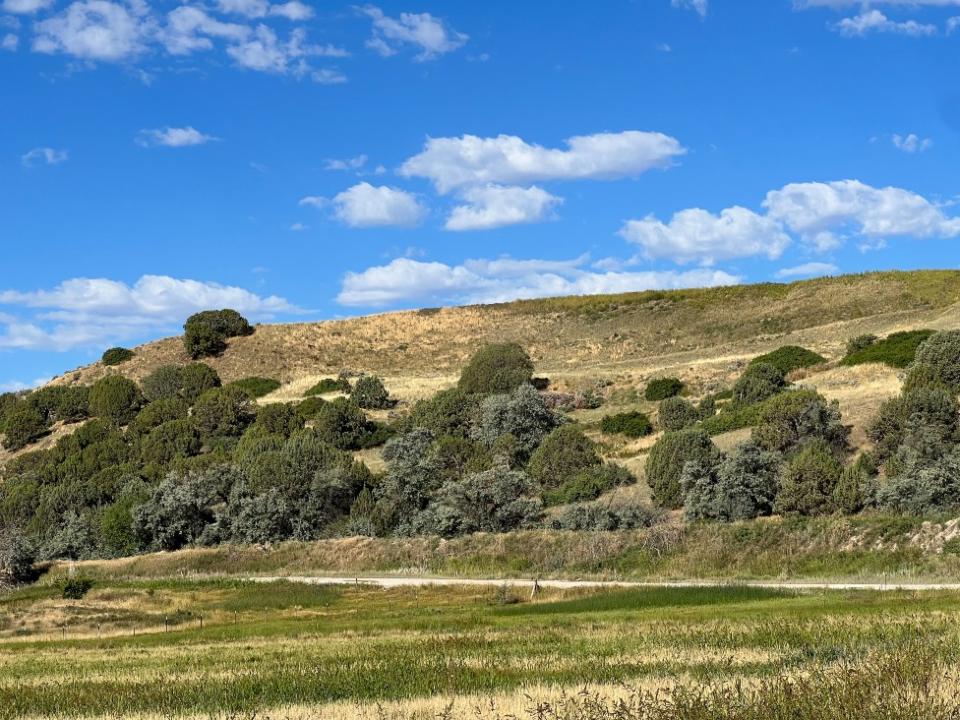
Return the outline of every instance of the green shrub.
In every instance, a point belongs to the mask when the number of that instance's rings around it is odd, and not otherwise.
[[[711,417],[704,419],[701,424],[702,429],[712,436],[740,429],[757,425],[760,420],[764,405],[762,403],[753,405],[734,405],[725,407],[719,412]]]
[[[252,376],[231,382],[229,386],[240,388],[252,398],[256,399],[264,396],[280,388],[281,384],[278,380],[270,378]]]
[[[480,401],[478,396],[469,394],[458,388],[451,388],[438,392],[432,398],[416,401],[410,413],[407,424],[411,427],[420,427],[428,429],[437,437],[447,436],[468,437],[472,423],[479,411]]]
[[[937,368],[925,362],[914,362],[910,367],[905,378],[901,392],[905,395],[920,390],[935,387],[940,387],[946,389],[950,389],[941,377]]]
[[[846,514],[854,514],[875,503],[878,489],[876,478],[876,470],[868,455],[864,454],[858,457],[857,461],[843,468],[833,493],[833,504],[836,509]]]
[[[151,401],[168,398],[179,397],[191,405],[195,402],[198,397],[208,390],[222,386],[220,378],[214,369],[203,363],[196,362],[181,366],[175,365],[166,365],[160,367],[144,378],[142,385],[145,397]]]
[[[523,462],[534,452],[548,434],[561,424],[562,417],[547,407],[542,396],[529,384],[519,385],[510,395],[494,395],[486,397],[481,404],[478,421],[472,431],[472,437],[482,443],[488,448],[493,449],[503,436],[512,436],[511,442],[516,454],[514,459]]]
[[[226,340],[233,337],[249,335],[255,331],[247,320],[234,310],[225,309],[199,312],[189,317],[184,325],[184,345],[189,355],[194,359],[202,357],[219,355],[226,347]]]
[[[688,401],[679,397],[671,397],[660,402],[658,413],[658,419],[661,429],[668,431],[676,431],[692,426],[701,418],[697,409]]]
[[[6,449],[12,451],[20,450],[44,436],[49,430],[49,426],[45,417],[40,411],[25,402],[21,402],[19,406],[8,415],[4,427],[4,435],[3,444]]]
[[[752,443],[743,444],[730,456],[715,465],[698,462],[690,462],[685,465],[681,479],[684,496],[685,515],[689,520],[707,519],[727,522],[748,519],[771,514],[778,486],[779,455],[765,451]]]
[[[895,368],[905,368],[913,362],[916,356],[919,346],[934,333],[930,330],[917,330],[894,333],[883,339],[875,342],[871,345],[863,349],[848,355],[841,360],[841,365],[850,366],[868,363],[882,363]]]
[[[73,577],[64,581],[61,587],[62,597],[66,599],[78,600],[83,598],[93,587],[93,581],[88,578]]]
[[[736,382],[732,390],[732,402],[737,405],[753,405],[764,401],[782,391],[788,384],[785,379],[785,373],[775,365],[764,362],[752,362]]]
[[[171,421],[186,418],[190,408],[184,400],[178,397],[172,397],[153,401],[144,406],[129,425],[128,431],[134,435],[144,435],[160,425]]]
[[[96,417],[110,421],[118,425],[125,425],[133,420],[143,403],[143,397],[137,384],[133,381],[120,375],[109,375],[99,380],[91,387],[89,395],[89,405],[91,414]]]
[[[789,461],[781,479],[779,492],[777,496],[775,508],[777,512],[783,514],[814,515],[829,514],[835,510],[834,496],[842,471],[842,466],[837,458],[833,448],[820,438],[808,443]]]
[[[90,387],[82,385],[67,386],[63,385],[49,385],[33,391],[25,398],[25,402],[37,408],[44,416],[48,423],[60,421],[68,423],[77,422],[89,417],[89,399]]]
[[[863,334],[849,339],[846,344],[845,355],[848,356],[866,349],[875,344],[879,338],[873,334]]]
[[[656,402],[679,395],[684,388],[684,384],[680,379],[669,377],[657,378],[649,381],[645,389],[644,396],[646,400]]]
[[[121,347],[112,347],[105,351],[102,356],[101,361],[104,365],[111,366],[117,365],[127,361],[134,357],[135,353],[129,349]]]
[[[349,393],[351,389],[349,381],[345,378],[324,378],[304,392],[304,397],[308,397],[336,392]]]
[[[377,377],[365,375],[359,378],[350,392],[350,399],[360,408],[373,410],[390,408],[393,404],[381,379]]]
[[[255,415],[253,403],[247,394],[238,388],[228,387],[216,388],[206,391],[195,403],[191,417],[202,437],[206,438],[242,435],[247,426],[254,420]]]
[[[558,427],[546,436],[531,456],[527,468],[529,475],[545,489],[555,489],[563,485],[571,478],[586,469],[600,465],[602,461],[597,452],[596,444],[583,433],[579,426],[571,423]]]
[[[652,507],[635,504],[612,507],[605,507],[597,504],[583,505],[570,505],[549,521],[548,527],[557,530],[582,531],[609,531],[638,529],[651,527],[662,515]]]
[[[529,384],[532,378],[534,365],[526,351],[516,343],[489,344],[476,352],[470,359],[461,374],[458,384],[459,389],[467,393],[490,394],[507,394],[522,385]]]
[[[545,505],[551,505],[566,504],[593,500],[617,487],[635,483],[636,479],[627,468],[613,463],[605,463],[583,469],[567,479],[556,489],[548,490],[543,493],[543,501]]]
[[[282,403],[272,403],[261,407],[257,410],[256,421],[250,430],[266,435],[277,435],[288,437],[298,430],[302,429],[304,425],[304,418],[293,405]]]
[[[0,586],[5,582],[18,584],[32,581],[35,576],[34,565],[36,558],[36,553],[33,545],[21,531],[12,527],[7,527],[0,535]]]
[[[802,389],[784,392],[768,400],[763,406],[758,423],[753,429],[752,438],[759,446],[767,450],[784,453],[790,453],[808,440],[821,439],[838,451],[846,449],[849,429],[843,426],[837,403],[829,403],[814,390]]]
[[[318,436],[331,445],[342,450],[358,450],[364,446],[364,439],[376,429],[375,425],[369,421],[361,409],[346,398],[337,398],[322,406],[315,417],[314,428]]]
[[[649,453],[646,464],[646,480],[651,489],[653,502],[659,507],[674,509],[682,507],[683,493],[680,480],[684,467],[688,462],[699,462],[709,466],[715,465],[719,459],[719,452],[706,433],[700,429],[689,429],[666,433],[654,444]]]
[[[159,465],[167,465],[178,457],[185,457],[197,454],[201,447],[201,443],[198,431],[189,419],[176,419],[164,423],[151,430],[141,444],[141,459],[147,463],[155,463]]]
[[[296,405],[296,413],[305,421],[314,419],[321,410],[328,402],[316,396],[307,398]]]
[[[960,451],[955,449],[933,461],[926,461],[922,463],[906,462],[902,472],[887,481],[878,494],[878,503],[895,511],[919,515],[935,512],[955,512],[960,506]]]
[[[774,366],[784,375],[792,371],[825,363],[826,359],[820,355],[808,349],[798,346],[787,345],[779,348],[769,353],[752,358],[751,364],[765,363]]]
[[[600,426],[602,432],[606,434],[622,434],[630,438],[639,438],[653,433],[653,427],[647,415],[639,411],[632,411],[603,417]]]
[[[915,356],[916,362],[928,365],[934,369],[938,377],[955,392],[960,391],[960,331],[953,331],[937,332],[922,342],[918,348]]]

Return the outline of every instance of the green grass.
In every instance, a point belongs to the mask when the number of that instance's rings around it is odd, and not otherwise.
[[[743,588],[634,589],[611,592],[546,592],[542,601],[501,606],[496,588],[422,588],[383,590],[362,587],[320,588],[281,583],[169,581],[121,582],[94,590],[84,602],[92,609],[166,602],[187,618],[207,617],[205,626],[192,621],[166,632],[104,623],[105,637],[6,641],[0,648],[0,718],[111,716],[152,713],[168,718],[186,715],[264,715],[285,705],[309,706],[337,701],[367,703],[525,691],[528,686],[555,685],[575,690],[589,683],[609,684],[692,678],[696,686],[751,679],[769,684],[790,671],[814,677],[844,662],[855,668],[878,652],[913,659],[921,646],[938,662],[955,660],[960,600],[951,593],[795,593]],[[19,609],[42,617],[49,599],[22,590]],[[259,599],[272,596],[284,601],[264,603]]]
[[[863,349],[846,356],[841,361],[841,365],[850,366],[868,363],[882,363],[895,368],[905,368],[913,362],[919,345],[935,332],[931,330],[914,330],[895,333]]]

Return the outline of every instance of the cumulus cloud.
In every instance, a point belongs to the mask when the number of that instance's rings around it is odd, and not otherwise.
[[[181,128],[167,127],[160,129],[150,129],[140,130],[136,142],[144,147],[159,146],[176,148],[200,145],[219,139],[215,137],[202,133],[191,126]]]
[[[2,9],[6,12],[14,14],[33,14],[52,5],[54,0],[4,0],[2,4]]]
[[[461,195],[467,204],[454,207],[446,221],[445,229],[455,231],[489,229],[516,224],[538,222],[548,217],[555,206],[563,200],[536,186],[527,188],[493,185],[469,188]]]
[[[21,163],[26,167],[30,167],[38,164],[53,165],[60,164],[68,159],[68,152],[65,150],[58,150],[48,147],[39,147],[31,150],[21,156]]]
[[[942,209],[918,194],[897,187],[875,188],[855,180],[845,180],[826,183],[816,182],[790,184],[779,190],[768,193],[763,203],[769,217],[782,223],[791,230],[805,236],[812,236],[824,232],[840,232],[869,237],[908,236],[918,238],[950,238],[960,236],[960,218],[948,218]]]
[[[671,5],[676,8],[683,8],[693,10],[699,14],[701,18],[706,17],[708,10],[708,0],[671,0]]]
[[[374,186],[365,182],[361,182],[338,194],[331,201],[321,197],[309,196],[301,199],[300,204],[321,208],[331,206],[334,217],[345,225],[356,228],[396,226],[403,227],[413,227],[420,223],[427,213],[426,208],[421,205],[416,196],[403,190],[386,186]]]
[[[639,220],[628,220],[619,232],[624,239],[641,246],[643,255],[649,259],[666,258],[681,264],[696,262],[707,266],[722,260],[760,255],[773,259],[779,257],[790,243],[790,239],[778,222],[742,207],[725,208],[718,216],[697,207],[675,213],[667,224],[652,216]]]
[[[502,302],[516,299],[578,294],[586,294],[725,285],[739,283],[741,278],[716,270],[625,272],[592,272],[583,268],[587,261],[586,256],[570,261],[518,260],[473,260],[457,265],[398,258],[386,265],[372,267],[358,273],[347,273],[337,300],[343,305],[376,307],[394,304],[478,303]]]
[[[70,4],[62,13],[37,23],[33,49],[42,53],[65,53],[82,59],[96,61],[121,61],[143,53],[151,36],[156,30],[154,22],[148,15],[149,7],[135,2],[126,5],[106,0],[83,0]]]
[[[19,44],[19,40],[18,36],[12,33],[6,33],[0,41],[0,48],[7,51],[16,51]]]
[[[210,50],[213,46],[212,37],[240,42],[250,35],[250,29],[244,25],[219,21],[198,7],[183,5],[168,13],[166,25],[160,33],[159,37],[169,53],[176,55],[184,55],[201,50]]]
[[[269,15],[283,17],[291,21],[302,21],[313,17],[314,13],[313,9],[309,6],[297,0],[292,0],[288,2],[271,6],[269,11]]]
[[[776,272],[776,277],[783,278],[811,277],[816,276],[833,275],[839,273],[839,268],[835,265],[829,263],[817,262],[810,262],[803,264],[781,269]]]
[[[265,320],[283,314],[294,314],[302,311],[281,297],[274,296],[262,297],[242,288],[215,283],[163,276],[145,275],[132,285],[104,278],[80,278],[68,280],[52,289],[27,292],[12,290],[0,291],[0,305],[16,308],[18,315],[0,317],[0,348],[38,350],[67,350],[79,347],[101,347],[108,343],[140,338],[155,333],[175,330],[187,316],[201,309],[231,307],[254,319]]]
[[[862,37],[872,33],[888,33],[901,34],[916,37],[935,35],[938,28],[933,24],[920,23],[914,20],[900,21],[891,20],[882,12],[875,9],[870,10],[866,9],[857,16],[842,19],[833,25],[834,29],[842,35],[848,37]]]
[[[462,186],[492,183],[514,185],[540,181],[586,179],[608,180],[636,176],[651,169],[666,167],[686,151],[675,138],[656,132],[627,131],[570,137],[566,142],[567,149],[552,149],[529,143],[517,136],[503,135],[485,138],[471,135],[428,139],[422,152],[405,161],[399,171],[402,176],[426,178],[433,182],[439,192],[445,193]]]
[[[919,152],[923,152],[931,148],[933,144],[932,140],[928,138],[921,138],[915,134],[911,133],[905,136],[894,134],[892,137],[892,142],[896,148],[906,153],[911,154]]]
[[[357,9],[372,20],[373,34],[366,45],[385,57],[395,55],[405,46],[412,46],[420,51],[414,59],[418,61],[426,61],[459,49],[468,41],[469,37],[448,27],[444,22],[428,13],[401,13],[398,19],[387,16],[377,6],[369,5]]]

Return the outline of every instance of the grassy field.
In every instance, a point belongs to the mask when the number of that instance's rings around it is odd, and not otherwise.
[[[745,588],[645,590],[605,592],[546,591],[532,601],[508,588],[430,588],[381,590],[362,587],[317,587],[280,582],[268,585],[231,581],[99,581],[83,600],[63,600],[55,582],[43,584],[0,597],[0,718],[48,717],[413,718],[590,718],[855,717],[837,714],[857,707],[861,718],[945,718],[957,685],[950,672],[960,647],[960,597],[946,593],[793,593]]]
[[[956,581],[960,573],[960,519],[926,519],[884,514],[865,514],[851,517],[765,518],[740,523],[683,525],[670,521],[647,530],[615,532],[520,531],[504,534],[478,534],[446,540],[435,537],[395,538],[346,538],[306,543],[290,542],[265,547],[228,545],[79,563],[82,573],[99,578],[158,578],[174,576],[319,575],[392,574],[502,578],[519,577],[662,580],[703,578],[733,581],[759,579],[812,579],[880,582],[911,581]],[[58,565],[51,574],[62,574],[66,568]]]

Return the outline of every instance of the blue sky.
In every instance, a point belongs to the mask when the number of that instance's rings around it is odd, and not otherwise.
[[[206,307],[235,307],[257,321],[310,320],[401,308],[551,295],[754,282],[887,268],[956,267],[960,263],[957,165],[960,128],[960,0],[757,0],[652,0],[552,3],[411,1],[358,5],[300,1],[0,0],[0,241],[0,388],[20,388],[99,357],[103,349],[177,333],[186,315]]]

